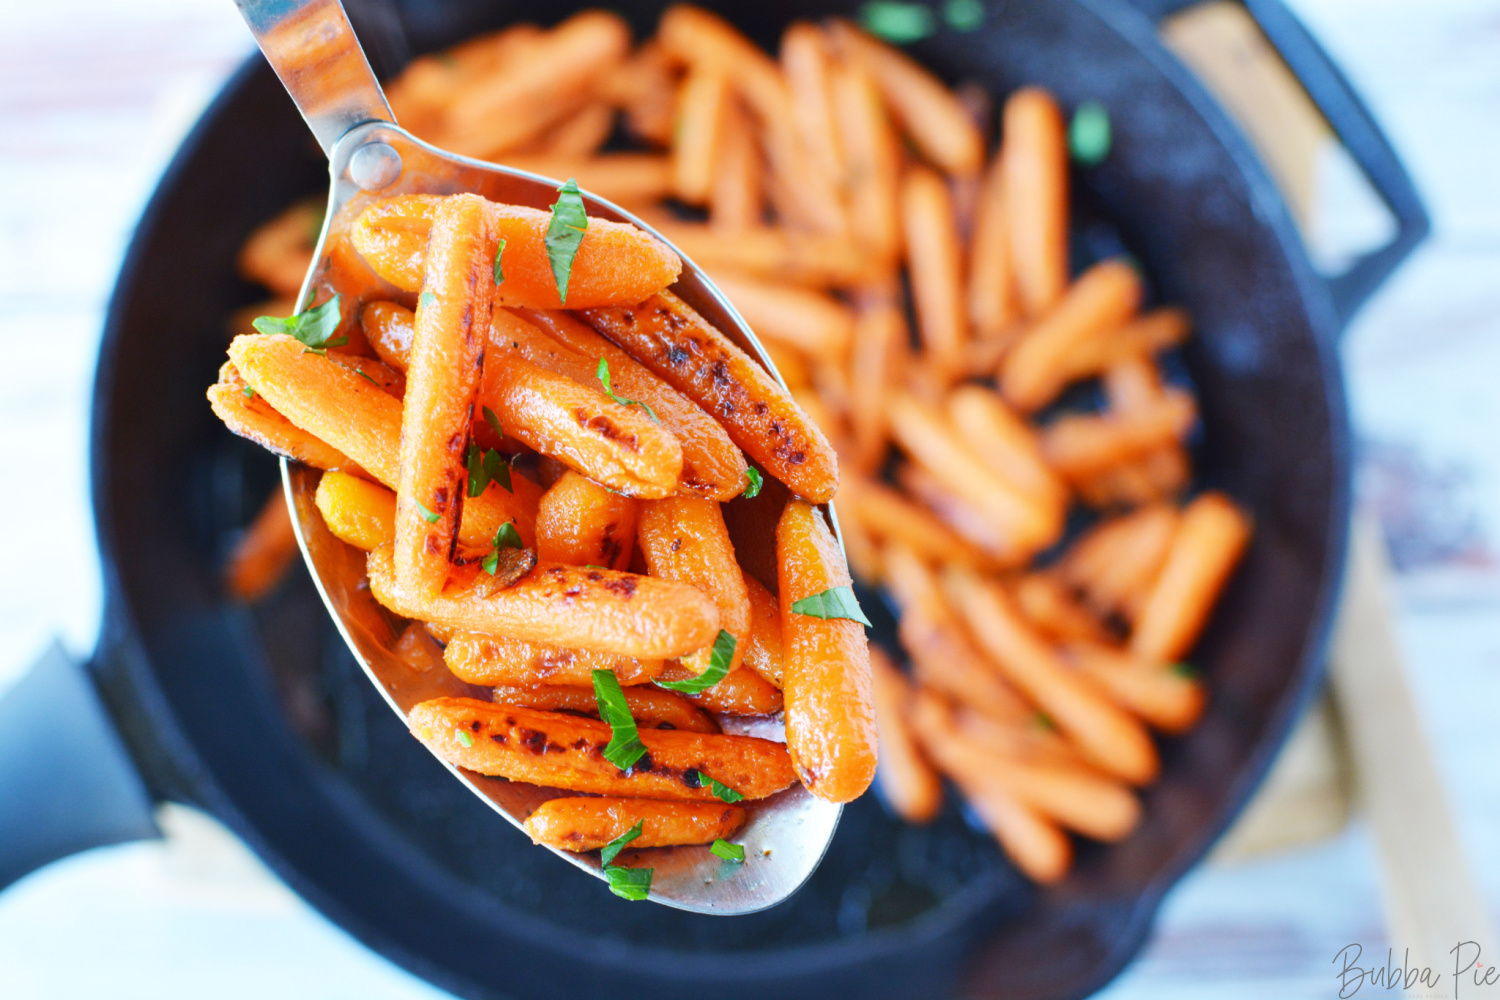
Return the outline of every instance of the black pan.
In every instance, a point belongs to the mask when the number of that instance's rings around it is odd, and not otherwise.
[[[1275,187],[1239,132],[1160,42],[1141,10],[1105,0],[991,1],[982,31],[938,34],[913,51],[951,80],[976,79],[996,94],[1036,81],[1071,105],[1093,97],[1109,106],[1117,140],[1105,164],[1077,175],[1076,263],[1124,249],[1144,263],[1156,300],[1186,305],[1199,329],[1181,360],[1201,394],[1203,430],[1195,455],[1201,485],[1225,488],[1254,511],[1257,538],[1196,653],[1213,695],[1201,727],[1163,746],[1163,778],[1145,793],[1145,824],[1122,845],[1082,848],[1074,874],[1053,890],[1031,888],[953,806],[931,829],[902,827],[869,795],[849,808],[822,868],[792,900],[759,915],[714,919],[621,900],[498,820],[404,732],[358,672],[301,569],[253,609],[224,599],[218,580],[226,548],[278,480],[274,461],[219,426],[203,398],[224,355],[226,316],[262,294],[236,279],[231,261],[247,233],[291,200],[326,188],[324,162],[279,85],[257,57],[230,81],[170,165],[134,237],[109,309],[97,376],[92,445],[94,502],[108,598],[101,643],[85,669],[55,651],[0,704],[0,886],[56,856],[153,832],[150,802],[169,798],[205,808],[243,838],[295,890],[374,950],[460,996],[551,998],[621,996],[818,997],[834,988],[869,997],[1083,997],[1115,975],[1140,948],[1162,895],[1207,849],[1251,793],[1316,684],[1343,555],[1348,509],[1348,433],[1335,339],[1350,315],[1426,232],[1426,217],[1397,159],[1343,79],[1282,7],[1260,1],[1249,6],[1387,201],[1400,226],[1396,240],[1332,282],[1313,271]],[[519,18],[551,24],[577,8],[571,2],[411,2],[401,7],[405,40],[420,53]],[[773,44],[790,18],[852,11],[854,3],[714,3],[761,43]],[[364,22],[375,49],[400,62],[403,44],[376,19]],[[658,4],[624,5],[640,33],[654,28]]]

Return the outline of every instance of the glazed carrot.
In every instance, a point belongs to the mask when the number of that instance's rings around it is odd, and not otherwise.
[[[361,312],[360,321],[367,339],[381,360],[387,365],[399,371],[405,371],[409,363],[414,326],[414,312],[394,302],[378,301],[367,304]]]
[[[491,158],[537,135],[586,101],[599,80],[625,61],[630,47],[631,30],[618,15],[591,9],[575,15],[549,31],[543,32],[527,47],[512,54],[505,65],[455,96],[444,117],[444,147],[465,155]]]
[[[718,683],[698,694],[685,696],[690,701],[715,714],[735,716],[753,716],[774,715],[784,708],[784,700],[782,692],[748,667],[740,666],[733,669]],[[658,677],[662,680],[682,681],[697,675],[688,668],[669,663]]]
[[[1145,359],[1165,349],[1181,344],[1191,333],[1191,322],[1183,310],[1172,307],[1161,307],[1136,317],[1120,326],[1104,330],[1078,343],[1059,360],[1060,370],[1056,377],[1065,382],[1076,381],[1096,375],[1126,361]]]
[[[1223,493],[1211,492],[1199,496],[1185,508],[1161,569],[1145,601],[1130,640],[1129,649],[1135,656],[1159,662],[1172,662],[1184,656],[1195,643],[1219,595],[1248,544],[1252,530],[1248,518]]]
[[[747,483],[745,458],[722,427],[698,405],[683,396],[630,355],[567,312],[558,310],[521,310],[516,314],[541,330],[562,347],[571,350],[577,357],[552,355],[543,360],[540,352],[527,358],[565,374],[573,373],[580,362],[588,368],[581,384],[598,386],[598,359],[605,359],[616,393],[649,406],[664,427],[677,437],[684,457],[678,487],[684,493],[724,502],[742,493]],[[496,329],[502,323],[497,312]]]
[[[442,201],[432,222],[421,301],[416,312],[401,429],[394,548],[394,571],[404,590],[425,597],[435,596],[443,587],[457,540],[465,478],[465,451],[484,356],[493,286],[492,272],[497,240],[481,197],[458,194]]]
[[[864,295],[856,307],[856,325],[849,366],[850,381],[860,389],[851,396],[848,416],[856,465],[865,470],[873,470],[884,456],[888,438],[888,431],[885,407],[887,395],[899,382],[903,365],[909,351],[906,321],[896,290],[881,290]]]
[[[367,568],[372,592],[382,604],[400,614],[460,629],[514,637],[538,643],[650,658],[682,656],[709,646],[719,631],[719,612],[709,599],[692,587],[664,580],[613,571],[545,564],[536,568],[509,586],[475,566],[455,566],[449,585],[436,597],[424,598],[404,589],[394,577],[391,550],[384,548],[371,551]]]
[[[951,752],[952,742],[947,728],[931,721],[930,702],[919,693],[912,715],[913,727],[923,747],[936,764],[960,789],[969,805],[980,817],[1014,863],[1030,878],[1043,884],[1055,883],[1065,875],[1072,862],[1072,845],[1064,833],[1050,820],[989,775],[988,768],[976,767],[973,758]]]
[[[614,108],[602,100],[592,100],[549,130],[537,145],[537,151],[541,155],[572,159],[585,158],[597,152],[613,133],[616,115]]]
[[[1092,684],[1078,677],[1061,662],[1051,648],[1028,626],[1005,591],[962,570],[950,569],[944,576],[944,586],[977,641],[1016,687],[1039,706],[1095,766],[1134,784],[1145,784],[1154,778],[1160,765],[1153,743],[1138,722],[1103,697]]]
[[[862,66],[871,74],[891,112],[923,155],[946,172],[957,175],[973,175],[982,168],[984,153],[983,139],[973,120],[953,93],[929,71],[908,56],[861,31],[847,21],[834,20],[829,27],[842,55]]]
[[[855,316],[848,306],[825,293],[767,281],[720,269],[714,272],[714,281],[760,338],[779,342],[814,356],[837,359],[846,355],[855,332]]]
[[[893,438],[952,493],[971,506],[993,525],[1014,551],[1029,553],[1040,550],[1055,541],[1062,531],[1061,510],[1039,504],[1031,497],[981,463],[955,432],[943,415],[910,395],[893,396],[889,404],[889,417]]]
[[[238,272],[248,280],[264,285],[275,295],[291,298],[296,297],[311,266],[324,206],[313,199],[296,203],[256,229],[240,250],[236,263]]]
[[[556,179],[572,178],[588,193],[633,209],[644,208],[656,201],[670,196],[672,192],[672,162],[669,156],[658,153],[628,152],[608,152],[584,158],[562,157],[556,155],[523,153],[507,154],[506,165]],[[569,306],[575,302],[573,287],[569,285]],[[590,217],[589,228],[595,228],[595,220]]]
[[[947,399],[946,413],[953,427],[968,449],[993,472],[1044,507],[1059,509],[1067,502],[1067,488],[1047,463],[1043,453],[1042,443],[1035,430],[1012,411],[998,394],[987,388],[971,384],[955,388]]]
[[[883,540],[899,540],[920,557],[941,564],[951,562],[977,566],[988,561],[979,550],[953,532],[929,511],[905,498],[902,494],[874,480],[849,478],[842,487],[864,529]]]
[[[613,569],[626,569],[630,563],[640,502],[607,489],[571,470],[554,483],[541,497],[536,522],[536,547],[539,560],[581,566],[590,565]]]
[[[824,33],[814,25],[799,21],[787,27],[781,38],[780,62],[790,95],[793,130],[806,153],[809,168],[823,177],[826,190],[837,190],[847,175],[836,131],[831,89],[832,56]]]
[[[591,217],[570,268],[567,303],[561,303],[545,244],[545,234],[551,219],[550,211],[486,202],[486,211],[498,239],[505,243],[501,256],[503,280],[495,289],[495,301],[501,305],[536,308],[582,307],[637,303],[675,282],[682,263],[666,245],[633,225]],[[406,292],[420,291],[429,232],[439,206],[449,196],[401,195],[372,202],[359,216],[350,233],[351,243],[380,277]]]
[[[1019,801],[1061,825],[1098,840],[1117,841],[1130,833],[1140,820],[1140,803],[1127,788],[1085,767],[1056,762],[1025,761],[1008,754],[997,754],[978,744],[953,725],[949,714],[938,708],[935,699],[919,699],[912,714],[914,726],[923,733],[923,745],[941,767],[952,772],[984,776],[984,781],[1001,787]]]
[[[697,732],[719,732],[719,727],[707,714],[676,693],[645,685],[622,688],[626,703],[634,720],[639,726]],[[544,685],[532,687],[498,686],[492,690],[492,699],[496,704],[520,706],[551,711],[565,711],[599,717],[596,692],[592,686],[570,685]]]
[[[339,539],[366,551],[393,543],[395,532],[396,498],[393,492],[381,486],[344,472],[331,471],[324,474],[320,480],[315,495],[315,503],[330,531]]]
[[[1120,706],[1136,714],[1154,728],[1170,734],[1182,733],[1192,728],[1201,716],[1206,704],[1206,693],[1201,682],[1173,666],[1144,660],[1110,646],[1079,641],[1066,647],[1067,657]]]
[[[733,441],[772,475],[798,494],[816,502],[827,502],[837,490],[837,459],[825,436],[772,377],[724,335],[673,294],[664,292],[635,307],[584,310],[585,319],[678,391],[718,419]]]
[[[1123,516],[1101,522],[1075,541],[1058,564],[1059,575],[1073,587],[1083,592],[1086,603],[1098,614],[1119,613],[1128,620],[1134,620],[1159,572],[1176,532],[1179,515],[1174,507],[1158,502]]]
[[[635,137],[656,145],[664,146],[670,143],[675,110],[676,67],[671,64],[659,43],[652,39],[643,43],[627,61],[602,79],[598,88],[599,95],[623,111],[626,129]]]
[[[923,466],[908,463],[897,467],[896,478],[902,489],[952,531],[984,554],[998,568],[1014,568],[1024,564],[1034,554],[1028,549],[1018,547],[1013,536],[997,526],[981,510],[955,494]]]
[[[902,155],[900,144],[873,80],[862,66],[844,63],[832,69],[831,86],[838,137],[845,160],[851,235],[874,259],[889,266],[900,251],[899,183]]]
[[[1006,339],[1021,318],[1013,276],[1011,238],[1004,195],[1004,174],[1003,157],[997,156],[985,175],[978,194],[968,252],[966,302],[975,335],[981,340],[996,341]]]
[[[942,594],[932,570],[905,547],[896,543],[885,548],[889,590],[901,608],[898,630],[901,643],[913,662],[915,679],[960,703],[967,705],[992,718],[1014,721],[1031,719],[1035,713],[983,653],[974,646]]]
[[[1077,602],[1058,578],[1045,572],[1031,572],[1020,578],[1014,589],[1017,606],[1030,623],[1059,641],[1079,640],[1107,644],[1112,638],[1099,620]]]
[[[822,288],[856,286],[869,281],[872,262],[877,260],[874,246],[852,241],[848,236],[801,232],[765,225],[758,215],[746,229],[725,232],[711,224],[696,223],[652,213],[647,221],[707,272],[731,271],[810,288]],[[892,201],[893,219],[895,201],[893,188]]]
[[[722,233],[740,233],[762,224],[764,215],[763,167],[747,117],[737,103],[731,101],[725,110],[722,135],[712,173],[708,207],[710,223],[714,229]]]
[[[1062,417],[1052,422],[1042,433],[1042,449],[1051,465],[1070,480],[1086,479],[1114,466],[1139,460],[1163,446],[1178,442],[1185,437],[1197,418],[1197,407],[1191,394],[1179,389],[1168,389],[1133,410],[1122,412],[1112,409],[1101,414],[1077,414]]]
[[[238,336],[228,347],[231,360],[243,379],[269,405],[290,422],[345,455],[385,484],[394,486],[398,473],[402,403],[375,385],[326,357],[306,352],[305,345],[290,336],[279,334]]]
[[[676,488],[682,465],[682,449],[675,435],[654,421],[643,408],[616,403],[597,388],[589,387],[528,361],[511,339],[492,339],[483,374],[479,400],[495,414],[506,433],[544,455],[553,457],[597,482],[631,496],[653,498],[669,496]]]
[[[999,166],[1004,194],[1004,207],[1010,235],[1011,260],[1019,301],[1027,317],[1038,317],[1052,309],[1068,286],[1068,183],[1065,126],[1061,112],[1052,97],[1041,88],[1029,87],[1015,91],[1005,103],[1002,115],[1002,143]]]
[[[943,795],[940,779],[921,754],[907,719],[907,711],[912,695],[909,683],[878,647],[871,645],[872,689],[876,711],[879,757],[876,779],[885,801],[906,821],[916,823],[927,823],[934,819],[942,807]]]
[[[275,586],[283,576],[297,554],[297,539],[283,490],[277,486],[247,528],[232,552],[224,571],[225,588],[230,594],[242,601],[255,601]]]
[[[743,656],[743,666],[757,673],[771,685],[779,690],[783,683],[784,660],[781,618],[777,600],[759,581],[747,573],[742,573],[748,594],[751,613],[750,636]]]
[[[1138,272],[1122,261],[1114,258],[1095,265],[1078,278],[1056,305],[1037,319],[1003,361],[999,375],[999,383],[1008,403],[1027,414],[1045,406],[1063,389],[1072,370],[1067,358],[1083,344],[1125,323],[1137,311],[1142,293]]]
[[[298,427],[281,414],[242,378],[232,362],[226,361],[220,370],[219,381],[208,389],[207,396],[214,412],[232,432],[256,443],[276,454],[322,469],[342,469],[359,471],[359,466],[337,449]]]
[[[639,736],[649,752],[627,773],[604,759],[602,751],[612,738],[611,727],[600,721],[520,707],[502,706],[467,698],[440,698],[418,704],[407,716],[410,729],[431,751],[451,763],[477,772],[541,785],[594,793],[709,802],[717,801],[705,778],[712,778],[752,800],[766,797],[791,785],[797,778],[783,745],[759,738],[655,729],[641,730]]]
[[[876,762],[876,734],[871,688],[868,645],[861,623],[841,618],[823,618],[793,609],[797,602],[852,583],[840,549],[821,514],[803,500],[790,499],[776,528],[779,593],[785,662],[783,679],[788,747],[805,786],[814,794],[834,802],[849,802],[863,793],[873,779]]]
[[[672,151],[674,191],[677,197],[688,204],[702,204],[708,200],[713,184],[713,170],[718,158],[723,135],[726,113],[731,97],[728,79],[722,71],[712,67],[691,69],[679,90]]]
[[[522,686],[561,685],[591,687],[593,670],[610,670],[624,686],[646,684],[661,672],[665,662],[659,658],[638,658],[612,653],[559,647],[514,638],[459,631],[451,635],[444,651],[444,659],[449,669],[463,681],[484,686]]]
[[[443,649],[421,622],[412,622],[406,628],[391,648],[392,653],[415,672],[424,673],[443,667]]]
[[[901,189],[901,205],[908,271],[924,354],[940,378],[950,378],[958,373],[963,345],[969,333],[962,284],[962,255],[951,196],[942,178],[929,168],[917,167],[908,171]]]
[[[523,825],[533,842],[575,852],[583,852],[601,848],[641,823],[641,832],[629,845],[631,849],[710,843],[717,839],[731,837],[743,824],[746,815],[743,807],[721,803],[675,802],[636,798],[571,796],[548,800],[531,813]]]
[[[636,538],[651,576],[692,586],[713,600],[719,611],[721,627],[736,638],[731,669],[742,662],[750,635],[751,609],[743,573],[739,567],[719,503],[681,496],[642,503]],[[708,670],[712,649],[706,647],[682,659],[682,665],[696,675]]]

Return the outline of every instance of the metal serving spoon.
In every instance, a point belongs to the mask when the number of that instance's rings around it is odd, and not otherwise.
[[[412,192],[444,193],[475,192],[495,201],[548,209],[556,199],[559,181],[447,153],[399,128],[339,0],[235,0],[241,14],[330,161],[331,182],[328,209],[311,270],[304,281],[297,308],[305,308],[329,264],[324,252],[332,226],[348,216],[347,206],[369,197]],[[817,799],[799,785],[769,799],[749,804],[749,820],[734,840],[746,848],[743,864],[720,860],[705,847],[655,848],[636,862],[655,868],[649,899],[684,910],[723,915],[745,914],[773,906],[790,896],[815,870],[834,833],[842,807]],[[392,651],[401,632],[364,584],[364,557],[332,536],[312,502],[319,471],[282,460],[283,477],[303,555],[327,607],[356,659],[404,722],[410,707],[433,696],[470,693],[471,689],[439,666],[420,672]],[[787,492],[770,479],[757,499],[725,505],[735,549],[750,573],[774,584],[774,526]],[[673,290],[779,379],[773,363],[743,319],[695,265],[679,252],[684,268]],[[480,775],[443,762],[450,772],[516,826],[550,793],[530,785]],[[620,208],[584,192],[588,214],[653,229]],[[604,879],[597,853],[578,854],[553,850],[570,863]],[[826,506],[824,512],[837,535],[837,523]]]

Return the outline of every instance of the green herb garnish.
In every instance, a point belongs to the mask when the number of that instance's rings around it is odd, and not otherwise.
[[[1171,673],[1177,676],[1188,679],[1196,679],[1198,676],[1198,671],[1194,665],[1185,661],[1180,661],[1170,665],[1169,669]]]
[[[588,224],[587,216],[576,180],[571,178],[558,190],[559,198],[552,208],[552,215],[544,238],[544,242],[561,303],[565,304],[569,280],[574,259]]]
[[[504,454],[497,450],[492,450],[485,453],[483,460],[483,471],[489,479],[499,483],[508,492],[514,492],[510,465]]]
[[[472,737],[463,728],[455,729],[455,733],[458,740],[463,746],[467,748],[472,747],[473,743]]]
[[[654,870],[650,868],[628,868],[613,865],[613,861],[624,847],[641,835],[644,821],[640,820],[628,831],[601,848],[601,864],[611,891],[616,895],[629,900],[643,900],[647,898]]]
[[[654,682],[659,686],[690,695],[696,695],[716,685],[728,672],[737,643],[736,637],[727,631],[721,629],[713,645],[708,668],[696,677],[678,681],[658,679]]]
[[[748,485],[741,495],[742,498],[748,499],[752,499],[759,495],[763,486],[763,478],[761,473],[753,467],[747,467],[746,474],[748,481]]]
[[[638,728],[630,712],[618,679],[612,670],[596,669],[592,673],[597,704],[601,719],[611,726],[612,738],[603,751],[603,756],[622,771],[629,770],[648,750],[639,738]]]
[[[430,291],[423,291],[419,298],[419,308],[429,308],[436,300],[436,294]]]
[[[717,798],[726,803],[735,803],[743,800],[744,796],[732,788],[719,782],[701,771],[694,771],[701,786],[706,783]]]
[[[835,586],[792,603],[791,610],[796,613],[822,619],[845,619],[858,622],[868,627],[872,625],[862,611],[850,586]]]
[[[514,548],[521,549],[525,547],[522,539],[512,521],[507,521],[500,526],[493,539],[490,553],[485,556],[481,563],[482,568],[492,576],[497,574],[499,553],[502,548]]]
[[[644,821],[640,819],[630,830],[611,841],[601,849],[601,865],[610,866],[619,853],[631,842],[638,838],[642,834]]]
[[[493,277],[495,285],[503,284],[504,276],[502,265],[502,254],[506,245],[506,240],[502,237],[498,243],[493,264]]]
[[[743,862],[745,857],[744,846],[731,843],[719,837],[714,841],[710,848],[711,853],[720,858],[728,861]]]
[[[256,394],[256,390],[251,386],[247,384],[242,391],[243,396],[248,399],[253,399]]]
[[[894,44],[906,44],[921,40],[931,35],[936,29],[936,20],[931,9],[923,5],[895,0],[871,0],[860,7],[858,18],[861,26],[874,35]]]
[[[1106,158],[1112,145],[1112,129],[1108,109],[1097,100],[1086,100],[1077,107],[1071,119],[1068,130],[1068,146],[1073,159],[1084,166],[1096,166]]]
[[[498,437],[503,439],[504,435],[503,429],[498,417],[491,408],[486,406],[482,408],[483,418],[487,424],[495,433]]]
[[[413,501],[419,509],[424,519],[429,523],[436,523],[439,519],[439,515],[426,507],[419,501],[413,498]]]
[[[251,324],[262,334],[283,334],[291,336],[309,348],[320,353],[327,348],[341,346],[348,343],[348,337],[329,339],[341,323],[340,296],[336,294],[320,305],[287,318],[264,316],[255,318]]]
[[[1050,731],[1054,731],[1058,728],[1052,718],[1044,712],[1038,710],[1034,716],[1034,720],[1038,727],[1044,730]]]
[[[971,32],[981,27],[985,19],[985,8],[980,0],[946,0],[942,8],[942,17],[949,27],[962,32]]]
[[[364,372],[362,368],[357,367],[355,370],[356,374],[362,377],[378,388],[381,388],[380,384],[367,373]]]
[[[466,450],[465,461],[467,476],[467,495],[471,498],[480,496],[488,484],[489,478],[483,467],[483,450],[471,440]]]
[[[614,392],[612,388],[612,381],[607,359],[601,355],[596,370],[596,375],[603,387],[605,394],[616,403],[625,406],[640,406],[654,422],[661,424],[660,419],[649,405],[643,402],[622,397]]]

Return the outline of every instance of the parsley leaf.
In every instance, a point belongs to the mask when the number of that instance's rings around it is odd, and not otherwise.
[[[742,845],[733,844],[719,837],[714,841],[710,848],[711,853],[720,858],[728,861],[743,862],[745,857],[745,851]]]
[[[489,479],[497,482],[508,492],[514,493],[510,464],[502,453],[498,450],[492,450],[485,453],[483,459],[483,470]]]
[[[329,341],[341,322],[340,296],[336,294],[320,305],[287,318],[264,316],[255,318],[252,324],[256,330],[263,334],[283,334],[291,336],[309,348],[318,351],[331,347],[342,346],[348,342],[347,336]]]
[[[580,192],[575,179],[570,178],[562,187],[558,188],[559,198],[552,208],[552,215],[544,238],[544,242],[561,303],[565,304],[568,284],[575,255],[581,243],[588,221]]]
[[[648,899],[650,885],[654,872],[654,868],[628,868],[616,866],[606,866],[604,870],[611,892],[624,899],[635,901]]]
[[[601,849],[601,863],[605,866],[610,866],[623,848],[642,835],[644,822],[640,820],[628,831],[610,842]]]
[[[735,803],[743,800],[744,796],[734,789],[717,781],[700,770],[695,772],[700,785],[707,784],[715,796],[722,801],[728,803]]]
[[[742,498],[748,499],[752,499],[759,495],[763,486],[763,476],[759,471],[753,467],[747,467],[746,472],[748,485],[741,495]]]
[[[1198,677],[1198,672],[1194,665],[1185,661],[1181,661],[1170,665],[1169,669],[1171,673],[1177,676],[1188,679],[1194,679]]]
[[[946,0],[942,8],[943,19],[949,27],[962,32],[971,32],[981,27],[985,19],[985,10],[981,0]]]
[[[419,298],[419,308],[429,308],[436,300],[435,293],[428,291],[423,291]]]
[[[1112,145],[1112,130],[1108,109],[1098,100],[1087,100],[1078,105],[1071,119],[1068,129],[1068,147],[1073,159],[1084,166],[1096,166],[1106,158]]]
[[[713,645],[708,668],[700,675],[685,680],[675,681],[658,679],[654,682],[659,686],[690,695],[696,695],[716,685],[728,672],[737,643],[736,637],[727,631],[721,629]]]
[[[471,440],[466,450],[465,461],[467,476],[467,496],[471,498],[477,497],[482,494],[489,481],[489,477],[483,466],[484,451]]]
[[[643,402],[622,397],[613,391],[611,376],[606,358],[601,355],[596,370],[596,375],[603,387],[605,394],[618,404],[626,406],[640,406],[654,422],[661,424],[660,419],[649,405]]]
[[[491,552],[481,562],[482,568],[493,577],[497,573],[500,548],[524,548],[524,543],[512,521],[507,521],[500,526],[492,542]]]
[[[796,613],[822,619],[845,619],[858,622],[868,627],[872,625],[861,609],[850,586],[836,586],[793,602],[791,609]]]
[[[439,515],[426,507],[419,501],[413,498],[413,502],[416,504],[424,519],[428,523],[436,523],[439,519]]]
[[[362,377],[378,388],[380,388],[380,384],[373,378],[369,374],[364,372],[362,368],[357,367],[355,370],[356,374]],[[343,339],[347,341],[347,337]]]
[[[254,387],[247,384],[242,391],[243,396],[248,399],[253,399],[257,393]]]
[[[495,433],[498,438],[504,438],[504,433],[499,418],[491,408],[486,406],[482,408],[483,418],[488,425]]]
[[[473,740],[469,733],[461,728],[456,728],[455,733],[458,740],[464,747],[468,748],[473,746]]]
[[[592,673],[597,705],[602,720],[611,726],[612,738],[602,753],[604,758],[623,771],[628,770],[647,752],[647,748],[639,738],[638,728],[630,712],[618,679],[612,670],[596,669]]]
[[[890,0],[870,0],[859,9],[859,21],[861,26],[874,35],[894,44],[904,44],[919,41],[931,35],[936,29],[936,20],[931,9],[920,4]]]
[[[493,264],[493,277],[495,285],[503,284],[504,276],[502,265],[502,255],[506,245],[506,240],[502,237],[498,243]]]

